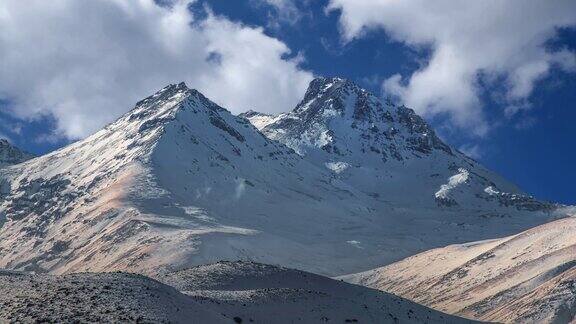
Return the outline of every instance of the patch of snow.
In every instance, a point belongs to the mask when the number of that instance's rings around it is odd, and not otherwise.
[[[347,243],[352,245],[358,248],[362,248],[361,246],[361,242],[356,240],[350,240],[345,242],[347,242]]]
[[[500,192],[495,189],[491,186],[485,188],[484,192],[490,195],[496,195],[500,193]]]
[[[332,171],[337,174],[339,174],[343,172],[351,166],[346,162],[339,161],[337,162],[329,162],[325,163],[325,166]]]
[[[439,199],[449,199],[450,192],[459,186],[465,183],[469,180],[469,171],[463,168],[459,168],[458,173],[450,177],[447,184],[441,185],[440,189],[435,193],[435,197]]]

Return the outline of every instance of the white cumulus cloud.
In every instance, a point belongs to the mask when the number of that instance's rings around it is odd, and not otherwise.
[[[545,49],[545,43],[555,37],[558,28],[576,26],[576,0],[488,0],[476,1],[442,0],[331,0],[327,9],[341,11],[340,22],[343,35],[346,40],[361,37],[372,29],[382,28],[392,39],[410,46],[431,48],[431,57],[422,67],[409,76],[394,75],[383,84],[385,91],[397,95],[408,105],[423,114],[449,114],[457,126],[470,128],[478,135],[484,134],[489,128],[484,118],[479,84],[480,80],[492,85],[500,85],[497,99],[512,107],[526,106],[537,82],[547,76],[553,67],[573,71],[576,65],[574,53],[564,49],[553,51]]]
[[[81,138],[96,130],[128,110],[135,102],[167,84],[183,81],[234,112],[252,109],[268,112],[286,111],[296,105],[313,75],[299,68],[300,56],[291,54],[290,49],[282,42],[264,34],[261,28],[248,27],[208,13],[207,17],[200,19],[189,10],[190,1],[173,1],[171,6],[159,6],[152,0],[60,0],[56,1],[34,0],[1,0],[0,5],[0,99],[10,103],[3,108],[19,118],[31,119],[44,115],[54,116],[57,121],[57,133],[70,138]]]

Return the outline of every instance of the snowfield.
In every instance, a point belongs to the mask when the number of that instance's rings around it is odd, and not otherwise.
[[[261,264],[242,262],[223,262],[159,275],[159,281],[140,275],[125,273],[83,273],[60,276],[34,275],[18,272],[0,272],[0,322],[64,322],[213,323],[445,323],[470,323],[471,321],[444,314],[395,296],[367,288],[348,284],[309,273]]]
[[[438,310],[465,317],[488,321],[524,323],[567,323],[575,320],[576,314],[576,234],[576,218],[570,217],[539,226],[516,235],[504,238],[449,246],[422,253],[385,267],[357,274],[340,277],[346,281],[393,293]]]

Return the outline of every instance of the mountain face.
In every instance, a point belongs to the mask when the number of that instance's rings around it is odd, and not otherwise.
[[[183,84],[171,85],[141,101],[128,113],[92,136],[44,156],[0,170],[0,268],[58,273],[122,270],[151,274],[165,268],[177,268],[223,260],[249,260],[283,265],[329,275],[352,273],[377,267],[427,249],[453,243],[510,235],[558,216],[557,206],[537,201],[442,142],[421,118],[408,109],[381,103],[372,95],[343,79],[320,79],[313,81],[302,103],[292,112],[274,117],[251,112],[241,117],[235,116]],[[246,118],[262,128],[260,132]]]
[[[502,322],[527,323],[567,323],[576,319],[576,239],[574,235],[576,228],[576,218],[569,217],[536,227],[516,235],[504,238],[449,246],[424,252],[388,266],[358,274],[341,277],[347,281],[390,292],[445,312],[479,320]]]
[[[11,165],[17,164],[33,158],[33,155],[25,152],[12,145],[5,139],[0,139],[0,168]]]
[[[267,265],[245,262],[221,262],[164,274],[158,281],[144,276],[124,273],[87,273],[53,276],[44,274],[38,275],[16,272],[0,272],[0,322],[35,322],[40,319],[52,323],[84,322],[107,323],[132,322],[155,323],[319,323],[324,322],[347,323],[473,323],[471,321],[438,312],[393,295],[300,271]]]
[[[174,264],[197,252],[200,243],[205,251],[192,262],[202,263],[212,258],[244,256],[243,244],[234,242],[237,237],[263,236],[253,227],[285,225],[278,230],[295,230],[292,221],[305,208],[329,211],[338,208],[351,209],[340,205],[328,206],[323,200],[335,200],[342,195],[349,195],[345,185],[332,181],[320,182],[328,178],[286,147],[267,139],[245,120],[234,116],[183,84],[170,86],[137,104],[133,110],[106,128],[84,140],[53,153],[0,172],[3,203],[0,212],[5,221],[0,232],[1,241],[0,262],[1,267],[41,271],[66,272],[79,270],[136,269],[151,269],[160,264]],[[274,222],[274,208],[283,208],[282,221]],[[282,204],[293,203],[290,209]],[[252,229],[242,226],[251,223]],[[325,199],[324,194],[333,196]]]
[[[475,161],[442,142],[428,124],[412,110],[403,106],[394,106],[391,102],[384,103],[372,94],[347,80],[338,78],[320,78],[313,80],[301,103],[292,111],[276,117],[252,112],[242,115],[248,119],[268,137],[281,142],[320,167],[331,170],[335,176],[376,199],[403,206],[452,207],[496,212],[501,206],[510,206],[520,210],[552,210],[555,206],[539,202],[525,195],[515,186],[484,168]]]

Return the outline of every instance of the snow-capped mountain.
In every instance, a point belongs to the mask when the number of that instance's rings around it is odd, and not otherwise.
[[[23,151],[9,143],[6,139],[0,139],[0,168],[3,167],[20,163],[33,158],[33,155]]]
[[[389,102],[383,103],[376,96],[347,80],[339,78],[316,78],[310,85],[303,100],[293,111],[276,116],[261,114],[251,111],[242,115],[249,120],[267,136],[286,145],[318,166],[331,170],[336,178],[343,180],[376,199],[403,206],[458,207],[469,209],[480,209],[486,212],[499,210],[501,206],[511,206],[521,210],[551,210],[555,206],[539,202],[521,192],[517,187],[481,166],[477,162],[445,144],[428,124],[412,110],[403,106],[396,106]]]
[[[164,267],[181,267],[218,261],[244,259],[283,265],[329,275],[352,273],[374,268],[430,248],[455,243],[509,235],[557,216],[555,207],[522,195],[516,188],[441,142],[421,119],[407,108],[381,104],[373,95],[342,79],[318,79],[313,81],[302,103],[293,112],[276,117],[261,117],[259,125],[267,138],[244,118],[235,116],[183,84],[172,85],[139,102],[133,110],[94,135],[44,156],[0,170],[0,268],[59,273],[82,271],[127,270],[152,274]]]
[[[245,262],[221,262],[165,274],[156,281],[144,276],[125,273],[86,273],[57,276],[0,271],[0,322],[32,322],[67,323],[71,322],[98,323],[295,323],[472,323],[472,321],[441,313],[393,295],[300,271],[267,265]]]
[[[138,103],[134,109],[114,123],[86,139],[47,155],[3,170],[1,174],[3,203],[0,210],[6,221],[0,231],[1,243],[0,266],[10,268],[61,272],[88,269],[99,270],[133,268],[140,270],[185,260],[202,246],[203,252],[194,259],[194,263],[253,254],[244,251],[243,243],[264,250],[253,236],[273,235],[267,232],[261,233],[261,227],[279,227],[278,231],[297,231],[292,224],[304,208],[312,212],[316,209],[326,211],[314,220],[324,222],[328,214],[341,215],[336,209],[350,210],[359,206],[330,206],[322,201],[338,201],[340,196],[351,194],[345,185],[336,181],[320,182],[328,178],[289,149],[264,137],[248,122],[215,105],[199,93],[181,84],[167,87],[156,94]],[[269,244],[283,244],[280,237]],[[276,215],[274,208],[280,208],[285,211]],[[233,242],[244,236],[247,242]]]
[[[340,278],[347,281],[390,292],[442,311],[461,316],[487,321],[525,323],[567,323],[576,320],[576,235],[576,217],[569,217],[539,226],[516,235],[504,238],[449,246],[422,253],[385,267]]]

